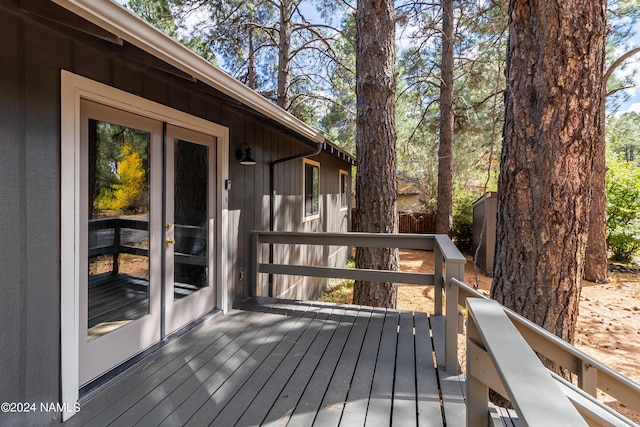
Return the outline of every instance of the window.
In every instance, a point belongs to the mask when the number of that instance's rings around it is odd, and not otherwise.
[[[314,219],[319,217],[319,174],[320,164],[316,162],[307,159],[303,159],[303,177],[304,199],[304,219]]]
[[[342,210],[347,209],[349,205],[350,187],[349,183],[350,181],[350,177],[349,172],[344,170],[340,170],[340,206]]]

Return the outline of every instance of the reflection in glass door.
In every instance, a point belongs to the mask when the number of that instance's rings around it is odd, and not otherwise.
[[[215,299],[213,281],[214,252],[215,172],[215,137],[172,126],[167,126],[166,149],[166,226],[165,253],[166,267],[165,277],[167,282],[165,292],[166,332],[170,333],[214,308]]]
[[[208,206],[209,146],[176,139],[174,143],[174,225],[175,229],[174,266],[174,299],[178,300],[209,286],[208,273],[208,221],[209,213]]]
[[[150,132],[97,120],[89,119],[88,210],[88,302],[87,339],[90,341],[135,321],[149,312],[149,166]]]

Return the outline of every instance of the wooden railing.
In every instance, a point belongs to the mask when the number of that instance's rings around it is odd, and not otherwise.
[[[262,273],[376,281],[382,280],[401,283],[431,285],[435,286],[434,314],[442,314],[442,291],[445,290],[445,369],[450,372],[459,372],[458,353],[458,322],[460,305],[467,305],[469,314],[467,345],[467,366],[473,376],[467,395],[469,425],[476,425],[477,417],[481,417],[485,426],[488,420],[486,385],[517,401],[516,411],[519,405],[522,425],[584,425],[584,421],[574,421],[575,410],[567,410],[566,401],[571,402],[588,425],[636,425],[626,418],[597,401],[595,397],[598,389],[615,398],[624,405],[640,413],[640,386],[525,318],[491,300],[463,282],[465,259],[447,236],[435,235],[341,233],[253,232],[252,256],[253,261],[252,288],[255,296],[258,275]],[[288,244],[402,248],[434,251],[434,274],[363,270],[302,265],[273,264],[261,262],[258,258],[258,249],[261,244]],[[532,350],[540,353],[577,376],[578,388],[541,367],[539,359],[530,357]],[[567,423],[560,417],[554,424],[536,423],[536,411],[570,414]],[[551,399],[542,399],[551,378],[555,378]],[[521,388],[519,384],[527,384],[530,379],[538,385],[532,388]],[[508,337],[508,345],[499,337]],[[557,396],[558,386],[562,393],[562,398]]]
[[[88,257],[92,258],[104,255],[110,255],[113,257],[112,270],[112,274],[118,274],[119,255],[123,253],[142,256],[148,256],[149,252],[148,248],[144,248],[126,245],[122,245],[121,233],[122,229],[126,229],[143,230],[148,231],[149,227],[148,221],[144,220],[137,220],[115,217],[111,218],[89,220],[89,233],[109,230],[113,230],[113,235],[111,239],[111,244],[90,247],[88,251]]]
[[[464,281],[464,268],[466,260],[447,235],[425,234],[342,233],[326,233],[282,232],[253,231],[252,255],[253,265],[252,272],[253,282],[251,288],[256,295],[257,275],[261,273],[361,280],[366,281],[387,281],[399,283],[430,285],[434,285],[434,314],[441,315],[443,303],[442,297],[444,283],[450,283],[449,279],[454,278]],[[287,244],[358,247],[397,248],[434,251],[434,274],[399,272],[376,270],[360,270],[304,265],[272,264],[261,262],[258,258],[258,249],[261,244]],[[447,297],[447,312],[456,312],[455,316],[445,316],[445,330],[448,337],[457,335],[459,328],[457,310],[457,296],[450,302]],[[445,369],[451,372],[456,371],[458,367],[457,354],[457,339],[445,341]],[[457,293],[457,288],[453,287],[446,292]]]
[[[149,231],[149,224],[147,220],[137,220],[126,218],[112,217],[110,218],[89,220],[89,233],[112,230],[114,235],[107,237],[111,244],[91,246],[88,251],[88,257],[93,258],[104,255],[111,255],[113,259],[112,268],[112,274],[118,274],[120,254],[128,254],[149,257],[149,248],[122,244],[122,229]],[[175,239],[171,239],[173,244],[187,238],[197,241],[200,245],[199,249],[189,248],[182,248],[182,252],[174,250],[175,263],[204,266],[208,266],[206,236],[207,231],[206,227],[181,225],[173,224]]]
[[[488,426],[489,420],[488,391],[490,387],[509,399],[523,424],[538,426],[586,426],[587,424],[523,338],[515,328],[496,301],[470,297],[467,301],[468,312],[467,333],[466,381],[467,395],[467,426]]]
[[[257,275],[262,273],[271,274],[296,275],[314,277],[350,279],[368,281],[385,281],[410,284],[431,285],[435,286],[434,311],[437,315],[442,314],[442,292],[444,283],[454,277],[464,281],[464,265],[466,260],[447,236],[443,235],[360,233],[326,233],[282,232],[253,231],[252,256],[253,263],[252,272],[252,292],[256,294]],[[416,249],[434,251],[434,274],[402,272],[381,270],[339,268],[319,266],[264,263],[258,259],[258,247],[263,244],[291,244],[304,245]]]
[[[591,425],[635,425],[599,403],[595,399],[598,389],[640,414],[640,385],[634,382],[529,320],[507,308],[501,305],[497,305],[529,347],[577,376],[578,384],[577,389],[557,376],[556,379],[565,393],[584,416],[589,419]],[[446,290],[454,288],[458,289],[457,296],[461,305],[465,300],[468,308],[469,302],[474,299],[479,300],[492,301],[487,297],[459,280],[452,278],[447,285]],[[457,344],[457,334],[444,337],[446,341],[453,341]],[[618,420],[624,420],[624,422],[608,423],[613,413]],[[474,349],[467,347],[467,356]],[[596,423],[593,419],[601,420]],[[500,351],[507,351],[503,347]]]

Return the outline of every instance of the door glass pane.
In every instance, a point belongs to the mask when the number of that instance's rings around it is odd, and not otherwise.
[[[91,119],[89,123],[88,142],[88,189],[89,193],[88,220],[88,340],[92,340],[127,324],[147,314],[149,309],[149,158],[150,136],[148,132]]]
[[[175,232],[174,261],[174,300],[180,299],[208,286],[208,192],[209,170],[207,146],[180,140],[175,140],[174,165],[174,222]]]

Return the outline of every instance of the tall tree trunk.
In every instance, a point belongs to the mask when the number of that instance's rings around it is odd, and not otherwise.
[[[247,80],[247,84],[250,89],[256,90],[257,86],[257,79],[255,65],[255,59],[254,36],[254,29],[253,25],[251,25],[248,32],[248,59]]]
[[[594,167],[592,187],[592,203],[589,232],[586,255],[584,279],[595,282],[606,282],[608,278],[608,259],[606,238],[606,137],[605,119],[603,119],[600,127]],[[608,79],[616,69],[632,56],[640,53],[640,48],[635,48],[622,55],[608,68],[604,75],[601,89],[603,94],[601,107],[603,118],[605,117],[605,103],[607,94],[606,89]]]
[[[441,77],[440,88],[440,132],[438,156],[438,176],[436,233],[450,235],[452,224],[452,189],[453,185],[452,170],[453,160],[452,162],[454,125],[453,88],[454,77],[453,72],[453,0],[445,0],[441,1],[443,18]]]
[[[601,114],[602,118],[596,143],[591,186],[592,196],[590,215],[590,222],[585,257],[584,279],[592,282],[603,283],[608,280],[608,259],[606,237],[606,171],[605,110],[606,82],[603,82],[601,106]]]
[[[594,157],[603,117],[601,88],[603,77],[605,45],[605,14],[606,0],[548,2],[511,0],[509,38],[507,57],[505,105],[506,112],[498,196],[498,212],[495,275],[491,291],[492,297],[567,341],[573,343],[580,295],[591,204],[591,188]]]
[[[289,90],[291,85],[291,42],[292,26],[291,15],[293,6],[290,0],[281,0],[280,7],[280,21],[279,30],[278,53],[279,62],[278,64],[276,104],[287,111],[290,106]]]
[[[397,195],[395,109],[395,21],[393,0],[359,0],[356,13],[357,31],[356,81],[357,89],[357,124],[356,137],[357,163],[356,188],[356,230],[364,232],[393,233],[397,231],[396,199]],[[397,298],[397,285],[393,283],[375,282],[355,282],[353,302],[357,304],[390,307],[395,307]],[[356,268],[398,270],[399,263],[397,249],[356,248]]]

